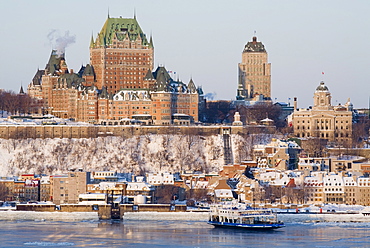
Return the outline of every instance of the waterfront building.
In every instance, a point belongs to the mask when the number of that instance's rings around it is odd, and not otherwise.
[[[355,176],[345,176],[343,177],[344,189],[345,201],[344,203],[348,205],[353,205],[357,204],[357,201],[360,195],[359,192],[359,188],[357,182],[357,177]]]
[[[345,105],[341,105],[333,106],[331,103],[331,93],[323,81],[316,89],[314,95],[314,105],[307,109],[297,109],[297,98],[294,99],[294,109],[292,121],[293,121],[294,134],[300,138],[318,138],[343,143],[347,143],[351,141],[352,133],[352,124],[353,106],[349,99],[348,100]]]
[[[87,184],[90,180],[90,173],[81,171],[70,171],[64,175],[56,175],[50,176],[51,188],[51,200],[57,205],[65,203],[71,203],[76,204],[79,200],[79,194],[86,193],[87,188]]]
[[[268,61],[268,54],[262,42],[258,41],[256,36],[254,36],[251,41],[246,44],[242,53],[242,62],[238,66],[239,72],[237,93],[236,100],[250,100],[262,94],[263,98],[270,99],[271,97],[271,65]]]
[[[15,199],[14,196],[15,190],[14,179],[4,178],[5,179],[0,179],[0,185],[2,185],[1,189],[5,191],[2,192],[2,199],[0,199],[2,201],[11,201]]]
[[[40,201],[40,183],[39,180],[41,179],[34,174],[22,174],[19,178],[19,180],[24,181],[24,197],[26,201]]]
[[[304,178],[304,188],[306,196],[306,200],[308,204],[319,204],[323,203],[324,198],[323,187],[324,184],[323,179],[324,173],[322,172],[311,172],[311,175]]]
[[[127,182],[126,195],[129,196],[135,196],[139,195],[148,196],[152,197],[154,192],[155,188],[154,186],[144,181],[144,177],[140,176],[137,176],[135,181],[133,182]]]
[[[40,179],[40,201],[50,201],[51,199],[51,189],[50,176],[42,176]]]
[[[323,178],[324,191],[323,189],[324,197],[323,196],[324,203],[329,204],[329,203],[336,204],[343,204],[345,201],[344,189],[344,185],[342,176],[334,173],[329,173],[331,174],[327,175]]]
[[[91,183],[95,184],[99,184],[101,182],[116,182],[118,181],[118,177],[117,172],[113,171],[96,171],[91,173]]]
[[[170,173],[148,173],[146,178],[148,183],[155,186],[164,185],[174,185],[174,175]]]
[[[26,179],[25,182],[25,200],[28,201],[40,201],[40,183],[39,179]]]
[[[126,194],[126,189],[127,183],[125,182],[115,182],[103,181],[99,183],[97,183],[87,184],[87,192],[89,193],[100,194],[104,193],[107,194],[112,194],[115,199],[119,196],[122,196]]]
[[[14,196],[13,200],[15,200],[21,202],[25,201],[26,200],[25,195],[25,181],[18,180],[14,180]]]
[[[368,177],[359,177],[357,180],[357,185],[358,185],[356,197],[355,202],[360,205],[369,206],[370,204],[370,178]]]

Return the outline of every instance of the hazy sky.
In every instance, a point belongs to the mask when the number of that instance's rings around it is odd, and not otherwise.
[[[189,0],[185,1],[171,0],[132,0],[102,1],[84,0],[44,1],[36,0],[12,1],[0,0],[0,88],[19,91],[21,83],[25,89],[38,68],[44,69],[53,47],[49,39],[55,39],[57,33],[61,36],[67,35],[72,43],[66,49],[66,59],[68,66],[76,71],[84,64],[89,63],[89,45],[92,33],[96,37],[107,18],[108,8],[111,17],[132,17],[135,9],[138,22],[148,37],[152,34],[155,48],[155,65],[165,65],[168,70],[175,71],[186,84],[192,77],[196,85],[201,85],[205,93],[216,93],[216,99],[235,99],[237,86],[238,68],[244,46],[251,39],[255,31],[267,50],[272,67],[272,98],[281,101],[288,101],[288,98],[298,97],[298,107],[307,107],[313,104],[313,92],[323,79],[332,94],[332,104],[345,103],[349,97],[356,108],[368,107],[370,87],[370,1],[312,0],[307,1],[293,0],[288,1],[238,0],[219,1],[211,0]]]

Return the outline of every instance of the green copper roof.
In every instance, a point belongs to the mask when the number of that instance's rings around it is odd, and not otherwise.
[[[327,87],[323,81],[321,81],[320,84],[316,89],[316,91],[329,91],[328,87]]]
[[[167,83],[168,82],[172,81],[172,79],[165,68],[166,67],[160,66],[159,66],[153,74],[154,78],[159,82]]]
[[[94,76],[95,78],[95,74],[93,66],[92,66],[89,64],[85,65],[87,66],[81,66],[81,67],[78,73],[80,77],[85,76]]]
[[[244,51],[245,52],[266,52],[264,45],[260,42],[257,41],[257,37],[254,36],[252,41],[247,43],[245,46]]]
[[[75,73],[68,73],[61,75],[58,79],[58,83],[67,83],[67,87],[69,88],[76,87],[80,86],[84,80],[83,78],[79,77],[79,75]]]
[[[57,51],[56,50],[52,50],[52,52],[50,56],[49,60],[45,68],[47,74],[55,75],[54,74],[61,69],[60,64],[62,60],[63,62],[64,60],[63,65],[67,65],[65,63],[65,61],[64,54],[58,55]]]
[[[135,18],[111,18],[109,16],[97,37],[95,45],[105,45],[103,46],[111,45],[114,38],[116,36],[118,40],[124,40],[127,36],[132,42],[136,40],[141,37],[143,45],[150,45],[146,37],[138,23]]]
[[[196,91],[197,90],[195,85],[192,79],[193,78],[191,78],[188,85],[188,88],[191,93],[195,93]]]
[[[154,77],[151,71],[150,70],[149,68],[148,71],[145,77],[144,76],[144,80],[154,80]]]
[[[44,76],[45,70],[42,70],[38,69],[35,75],[32,80],[32,84],[35,85],[41,85],[42,77],[43,74]]]

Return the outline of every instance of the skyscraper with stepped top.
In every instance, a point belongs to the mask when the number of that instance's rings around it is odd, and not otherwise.
[[[262,42],[258,41],[256,36],[254,36],[251,41],[246,44],[242,53],[242,62],[238,66],[239,70],[238,85],[236,100],[250,100],[256,97],[262,95],[264,99],[271,99],[271,65],[268,61],[268,55],[266,50]]]

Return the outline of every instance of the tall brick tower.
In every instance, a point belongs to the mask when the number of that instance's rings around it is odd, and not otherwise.
[[[257,37],[255,35],[252,40],[246,44],[242,54],[242,61],[239,65],[239,73],[237,95],[237,100],[247,100],[253,98],[256,94],[261,95],[261,94],[266,98],[271,98],[271,65],[268,61],[268,55],[262,42],[257,41]]]
[[[110,18],[109,16],[95,40],[91,37],[90,50],[90,62],[93,67],[96,74],[96,85],[98,88],[107,87],[108,93],[115,93],[124,88],[138,89],[139,88],[150,88],[143,80],[148,71],[153,71],[154,50],[152,38],[148,41],[145,35],[137,22],[136,17],[132,18]]]

